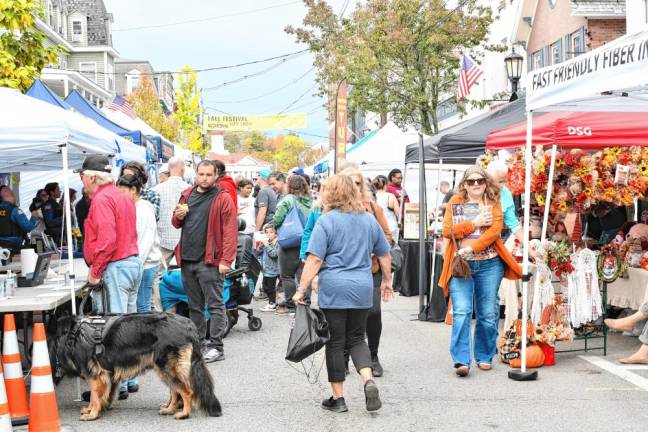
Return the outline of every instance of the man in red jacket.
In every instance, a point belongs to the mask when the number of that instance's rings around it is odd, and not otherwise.
[[[89,266],[88,283],[94,286],[103,280],[108,293],[108,305],[103,305],[101,295],[92,295],[98,310],[111,313],[125,313],[136,312],[137,293],[142,274],[142,264],[138,256],[136,225],[136,211],[133,202],[115,187],[110,173],[112,168],[107,157],[100,155],[91,155],[86,158],[79,172],[84,188],[91,200],[88,216],[85,221],[84,242],[83,250],[85,259]],[[118,399],[126,399],[129,392],[137,392],[138,386],[134,380],[122,382]]]
[[[173,214],[172,223],[176,228],[182,228],[181,238],[176,248],[176,261],[181,267],[183,286],[188,298],[190,318],[196,326],[202,338],[206,335],[205,305],[211,316],[210,336],[203,344],[203,358],[208,363],[225,359],[223,339],[227,324],[226,309],[223,299],[223,276],[230,268],[236,257],[238,228],[237,213],[231,198],[225,189],[217,185],[216,169],[212,161],[204,160],[197,165],[196,184],[184,191]]]

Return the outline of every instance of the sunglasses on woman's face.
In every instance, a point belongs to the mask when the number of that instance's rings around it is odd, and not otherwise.
[[[466,184],[470,186],[480,186],[485,184],[486,180],[485,178],[482,177],[478,178],[466,179]]]

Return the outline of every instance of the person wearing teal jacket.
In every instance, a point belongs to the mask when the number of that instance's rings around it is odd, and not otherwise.
[[[307,253],[311,235],[314,227],[317,221],[322,214],[322,208],[314,206],[309,214],[308,219],[305,226],[301,243],[300,252],[299,256],[300,260],[305,261],[307,257]]]
[[[277,206],[273,219],[273,223],[279,233],[286,217],[295,204],[302,214],[305,221],[308,218],[313,202],[308,185],[303,177],[298,175],[292,175],[287,179],[288,190],[288,194],[281,199]],[[278,307],[276,313],[282,315],[293,313],[295,306],[292,300],[297,288],[295,279],[298,274],[301,267],[300,254],[300,246],[290,248],[286,248],[280,247],[279,254],[280,280],[285,292],[285,305]]]

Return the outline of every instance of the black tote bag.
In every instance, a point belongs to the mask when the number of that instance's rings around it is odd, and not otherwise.
[[[291,330],[285,359],[292,362],[299,363],[322,348],[329,341],[329,331],[328,324],[322,311],[318,309],[312,309],[308,306],[297,304],[294,325]]]

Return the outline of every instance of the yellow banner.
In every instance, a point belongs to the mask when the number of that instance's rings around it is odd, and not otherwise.
[[[262,130],[285,129],[302,129],[307,127],[307,117],[305,113],[296,113],[292,114],[270,115],[204,115],[203,128],[205,132],[213,130],[226,131],[247,131]]]

